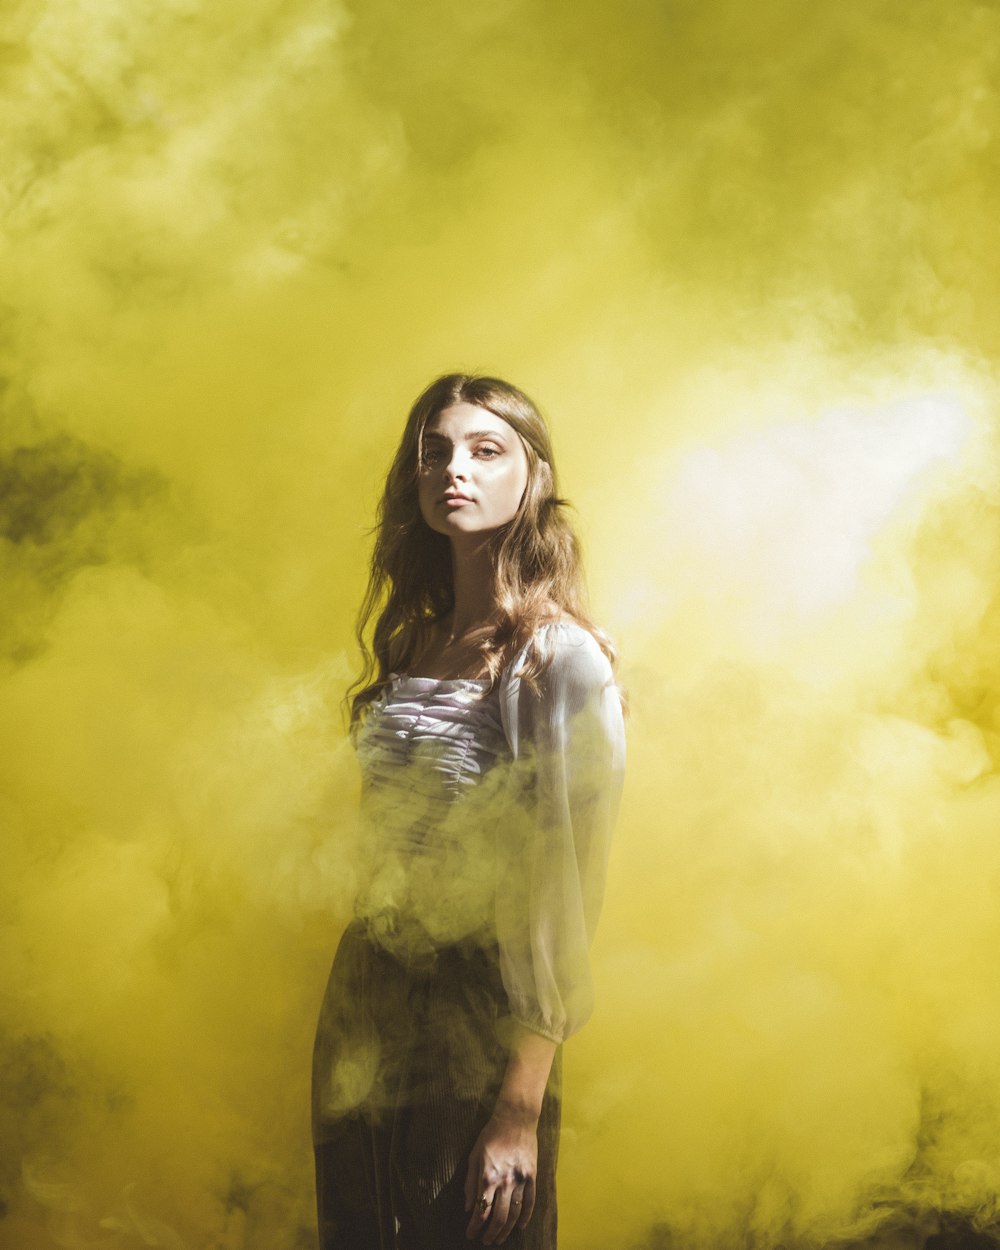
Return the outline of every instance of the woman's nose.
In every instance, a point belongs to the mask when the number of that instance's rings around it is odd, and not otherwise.
[[[446,466],[445,473],[449,481],[466,480],[467,474],[467,468],[465,462],[457,456],[453,456]]]

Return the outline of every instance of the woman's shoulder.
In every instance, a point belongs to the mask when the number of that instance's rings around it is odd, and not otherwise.
[[[502,675],[500,683],[500,700],[503,725],[514,754],[518,754],[522,720],[531,725],[564,726],[587,708],[597,722],[607,725],[612,733],[621,720],[621,702],[610,659],[590,627],[564,613],[540,624]]]
[[[599,644],[593,632],[574,617],[564,613],[558,617],[542,622],[535,631],[533,638],[541,647],[557,652],[573,649],[595,650],[603,655]]]
[[[591,628],[565,612],[556,612],[540,623],[514,660],[510,668],[512,676],[527,664],[533,652],[553,679],[604,684],[612,677],[612,667],[607,655]]]

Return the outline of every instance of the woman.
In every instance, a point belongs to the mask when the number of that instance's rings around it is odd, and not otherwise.
[[[526,395],[499,379],[452,374],[431,383],[414,405],[384,488],[368,590],[357,630],[367,665],[352,703],[352,729],[362,773],[362,804],[367,840],[355,918],[339,944],[321,1012],[314,1055],[313,1120],[322,1250],[448,1250],[474,1240],[548,1250],[556,1246],[555,1166],[559,1126],[559,1044],[584,1023],[592,1006],[587,954],[602,896],[608,843],[618,804],[625,753],[621,704],[612,673],[613,648],[585,614],[578,547],[557,494],[548,432]]]

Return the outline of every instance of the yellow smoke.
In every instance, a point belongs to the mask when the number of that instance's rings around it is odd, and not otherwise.
[[[523,384],[551,415],[564,487],[579,507],[597,613],[620,642],[632,705],[630,771],[595,962],[598,1012],[568,1048],[559,1219],[571,1249],[923,1243],[937,1228],[998,1230],[1000,1098],[998,676],[1000,668],[997,296],[995,9],[992,5],[711,3],[386,3],[10,0],[1,17],[0,330],[0,752],[3,870],[0,874],[0,1244],[6,1247],[303,1247],[313,1238],[307,1083],[312,1032],[328,964],[355,887],[354,772],[337,705],[353,669],[352,617],[363,587],[366,526],[408,403],[434,373],[479,366]]]

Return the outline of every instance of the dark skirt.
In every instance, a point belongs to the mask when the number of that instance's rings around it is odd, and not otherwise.
[[[508,1058],[502,1037],[510,1023],[495,949],[470,942],[402,957],[390,953],[369,939],[360,921],[347,928],[336,953],[320,1015],[313,1060],[313,1131],[314,1135],[320,1250],[468,1250],[464,1187],[469,1155],[494,1106]],[[526,1229],[514,1231],[504,1245],[522,1250],[556,1250],[555,1171],[560,1119],[559,1082],[560,1055],[557,1051],[539,1123],[535,1213]]]

